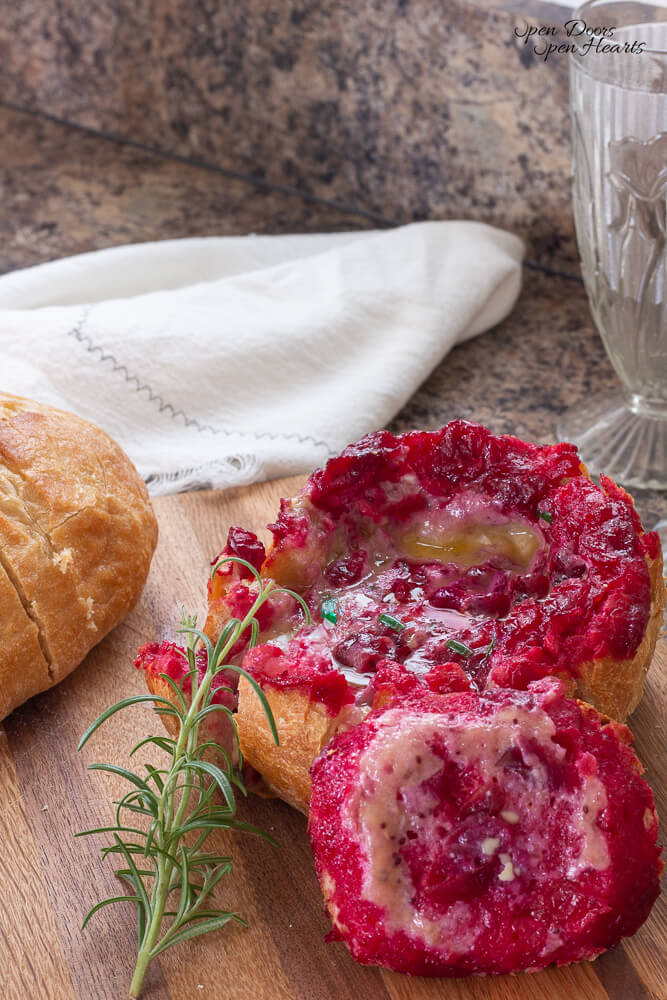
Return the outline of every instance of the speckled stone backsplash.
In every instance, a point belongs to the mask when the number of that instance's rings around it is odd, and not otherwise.
[[[476,218],[510,228],[527,239],[529,257],[551,266],[576,267],[570,203],[566,56],[540,61],[513,32],[523,17],[492,4],[461,3],[456,0],[354,0],[289,0],[275,5],[263,0],[109,0],[26,0],[6,2],[0,24],[0,99],[166,151],[331,199],[385,221],[456,217]]]

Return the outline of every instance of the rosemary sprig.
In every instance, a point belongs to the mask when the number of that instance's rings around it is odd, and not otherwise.
[[[112,843],[102,848],[102,856],[121,862],[115,873],[132,891],[105,899],[92,906],[84,920],[83,927],[102,907],[128,901],[137,907],[138,927],[137,960],[129,995],[138,998],[149,963],[165,949],[222,927],[230,921],[246,924],[238,914],[216,908],[211,898],[217,883],[232,870],[232,859],[204,849],[213,831],[229,829],[256,834],[275,843],[265,832],[236,818],[236,791],[246,794],[242,776],[242,759],[233,713],[223,705],[212,703],[212,680],[223,670],[236,671],[250,682],[265,711],[276,745],[279,739],[270,707],[259,685],[245,670],[226,661],[239,638],[249,629],[251,647],[257,643],[259,629],[255,614],[271,594],[287,592],[300,604],[309,623],[308,607],[300,596],[263,580],[252,565],[235,556],[221,561],[238,562],[250,569],[258,582],[258,595],[245,617],[228,621],[214,647],[207,635],[196,628],[196,619],[182,615],[182,631],[187,637],[185,654],[190,668],[180,684],[165,674],[160,675],[172,688],[176,701],[148,693],[126,698],[106,710],[89,726],[79,742],[79,751],[106,720],[127,707],[152,701],[156,713],[173,716],[179,726],[176,740],[163,735],[145,737],[131,750],[130,757],[146,746],[157,747],[171,758],[168,768],[144,764],[145,775],[108,763],[91,764],[88,769],[105,771],[123,777],[131,787],[117,804],[115,824],[84,831],[75,836],[111,833]],[[230,720],[238,752],[238,764],[234,764],[226,750],[212,739],[199,740],[200,724],[215,711],[223,711]],[[200,643],[207,651],[207,668],[199,682],[195,656]],[[220,764],[205,759],[211,750],[219,752]],[[182,685],[189,679],[191,683],[191,704]]]

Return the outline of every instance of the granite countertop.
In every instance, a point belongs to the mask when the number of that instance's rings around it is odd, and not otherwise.
[[[564,57],[544,62],[515,31],[527,19],[539,22],[568,16],[560,8],[532,0],[394,0],[284,0],[279,4],[250,0],[242,4],[179,0],[157,5],[149,0],[110,0],[88,8],[73,0],[27,0],[8,6],[0,23],[0,100],[160,151],[354,208],[359,218],[398,221],[459,216],[495,223],[526,238],[532,259],[577,267],[567,177],[569,168],[568,65]]]
[[[384,212],[378,198],[329,198],[312,186],[293,186],[210,162],[202,163],[168,150],[149,150],[144,143],[124,137],[112,138],[94,128],[63,122],[34,107],[21,110],[0,102],[0,187],[4,209],[0,221],[0,271],[5,271],[76,253],[129,242],[222,234],[328,231],[392,224],[394,213]],[[531,241],[529,222],[521,206],[532,203],[524,169],[515,177],[516,229],[528,239],[529,264],[524,269],[523,291],[514,312],[494,330],[454,350],[434,371],[393,422],[392,429],[436,426],[456,416],[479,420],[493,429],[544,442],[555,440],[555,426],[558,416],[595,392],[613,388],[617,381],[592,322],[584,290],[572,254],[572,237],[565,235],[567,217],[559,210],[561,258],[544,253],[547,225],[542,217],[536,220],[537,241]],[[648,526],[665,515],[664,496],[648,492],[637,497],[640,511]],[[458,203],[452,190],[447,212],[426,211],[428,217],[464,215],[471,202],[469,190],[462,190]],[[558,203],[564,203],[567,178],[562,175]],[[483,205],[475,203],[473,217],[484,217]],[[472,154],[480,137],[470,132]],[[499,221],[490,208],[490,222]]]

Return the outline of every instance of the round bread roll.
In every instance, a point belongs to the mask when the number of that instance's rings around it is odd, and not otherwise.
[[[58,683],[78,665],[90,649],[127,615],[140,597],[157,539],[157,523],[143,482],[125,453],[99,428],[71,414],[12,395],[0,394],[0,612],[4,620],[0,669],[0,719],[35,694]]]
[[[639,928],[658,895],[662,866],[657,840],[658,826],[653,797],[630,746],[630,731],[566,696],[564,685],[553,677],[530,683],[526,691],[502,690],[435,695],[416,685],[412,693],[395,696],[351,730],[337,735],[314,763],[309,829],[316,869],[333,927],[329,939],[344,941],[357,961],[423,977],[514,973],[593,958]]]
[[[268,789],[307,812],[310,764],[338,729],[352,726],[368,710],[374,673],[385,658],[405,665],[428,688],[438,691],[442,677],[457,671],[479,691],[501,687],[519,689],[544,676],[561,677],[570,694],[587,700],[603,713],[622,722],[638,703],[661,623],[665,597],[659,536],[644,532],[630,496],[604,476],[599,487],[591,481],[572,444],[538,447],[464,421],[454,421],[438,432],[371,433],[314,473],[296,498],[283,501],[268,554],[252,532],[232,527],[224,553],[243,557],[259,570],[263,579],[299,592],[310,606],[311,624],[306,627],[298,605],[283,596],[269,599],[261,610],[260,646],[237,658],[263,687],[276,719],[281,746],[274,744],[262,709],[246,680],[240,683],[237,719],[243,754],[265,779]],[[209,613],[205,630],[214,642],[228,619],[251,607],[257,584],[248,570],[220,565],[209,584]]]

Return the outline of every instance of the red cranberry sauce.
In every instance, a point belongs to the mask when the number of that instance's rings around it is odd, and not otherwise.
[[[498,648],[490,675],[493,681],[502,685],[524,687],[531,678],[557,672],[575,672],[578,664],[607,656],[622,660],[633,656],[644,635],[651,607],[651,585],[645,555],[655,542],[650,535],[639,536],[637,515],[627,495],[616,486],[607,494],[586,479],[575,479],[556,489],[551,500],[550,550],[549,569],[551,589],[544,601],[528,600],[512,610],[512,628],[498,635]]]
[[[540,500],[565,479],[581,474],[580,461],[575,447],[569,444],[541,447],[510,436],[496,436],[480,425],[456,419],[438,431],[423,431],[394,436],[385,431],[368,435],[349,447],[311,477],[309,491],[313,505],[338,517],[356,506],[376,519],[404,515],[406,500],[404,492],[397,499],[389,487],[399,482],[407,474],[414,475],[421,491],[441,503],[452,499],[464,490],[473,491],[494,499],[506,513],[520,513],[533,518]]]
[[[215,566],[227,558],[234,557],[245,561],[259,571],[266,557],[265,547],[253,532],[237,526],[230,526],[226,546],[210,565]],[[237,569],[241,579],[251,579],[253,575],[251,570],[239,563],[229,562],[218,566],[217,573],[227,574]]]
[[[385,431],[366,436],[314,474],[296,501],[283,501],[277,521],[271,528],[276,542],[262,572],[300,590],[309,604],[313,623],[285,648],[292,661],[308,646],[357,687],[365,685],[381,659],[391,658],[423,676],[443,663],[456,662],[481,690],[490,678],[500,686],[524,687],[532,680],[550,674],[577,675],[581,663],[608,655],[620,660],[633,655],[645,632],[650,606],[650,581],[645,558],[657,553],[655,536],[644,534],[629,496],[607,479],[601,489],[583,476],[574,445],[536,446],[508,436],[496,436],[479,425],[456,420],[437,432],[415,432],[396,437]],[[505,525],[530,540],[523,560],[506,547],[484,544],[484,530],[501,534]],[[482,541],[477,554],[428,543],[458,526],[460,536],[476,532]]]
[[[304,639],[297,638],[290,645],[290,653],[285,653],[277,646],[268,643],[255,647],[245,656],[244,667],[261,685],[281,691],[299,690],[308,692],[311,701],[321,703],[329,716],[336,717],[345,705],[351,704],[354,700],[352,689],[343,675],[331,665],[331,658],[321,654]]]
[[[317,869],[334,922],[333,938],[344,938],[356,960],[418,975],[462,975],[476,972],[506,973],[591,958],[636,930],[646,918],[659,891],[660,864],[653,796],[628,745],[629,732],[564,697],[564,685],[551,678],[531,684],[527,691],[463,692],[437,696],[422,689],[397,695],[358,726],[336,735],[313,765],[309,829]]]
[[[208,597],[211,604],[217,602],[224,603],[232,581],[253,581],[253,572],[241,563],[230,560],[234,558],[243,559],[259,572],[266,557],[264,546],[254,533],[237,526],[230,526],[226,544],[222,551],[212,560],[211,566],[215,568],[208,580]]]

